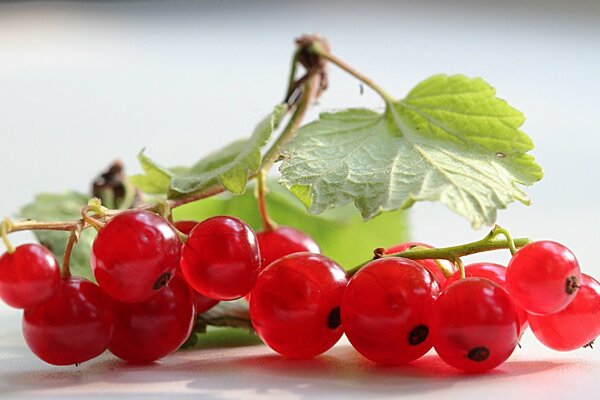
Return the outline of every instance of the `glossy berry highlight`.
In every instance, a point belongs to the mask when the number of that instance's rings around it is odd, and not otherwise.
[[[45,247],[38,244],[25,244],[17,247],[13,253],[6,252],[0,258],[0,299],[10,306],[23,309],[37,306],[50,298],[54,293],[60,282],[60,268],[53,254]]]
[[[80,363],[91,359],[101,354],[107,349],[113,335],[114,321],[111,301],[98,286],[82,278],[72,277],[61,281],[52,297],[42,304],[24,311],[22,322],[23,335],[28,346],[39,358],[53,365],[68,365]]]
[[[512,353],[518,344],[519,334],[519,320],[511,300],[506,291],[497,284],[489,280],[481,278],[466,278],[449,285],[437,299],[433,307],[431,330],[433,345],[438,355],[449,365],[467,372],[475,373],[482,372],[496,367],[504,362]]]
[[[375,362],[390,364],[402,364],[420,358],[432,348],[430,336],[430,322],[433,304],[440,291],[438,283],[434,276],[421,265],[411,260],[394,257],[376,260],[366,265],[350,279],[342,300],[342,324],[345,333],[354,348],[365,357]]]
[[[295,253],[277,260],[262,271],[250,297],[249,304],[251,320],[256,332],[267,345],[280,354],[293,358],[308,358],[316,356],[326,351],[338,341],[342,334],[340,319],[340,307],[344,290],[348,281],[345,271],[334,262],[325,256],[309,253]]]
[[[94,275],[98,283],[103,290],[117,301],[133,303],[148,300],[165,287],[178,268],[180,260],[180,242],[176,232],[169,222],[159,215],[146,211],[127,211],[119,214],[111,219],[100,231],[93,245],[91,253],[91,264]]]
[[[560,351],[570,351],[583,347],[597,338],[600,334],[600,284],[594,278],[582,273],[580,287],[573,301],[564,309],[554,314],[542,315],[533,315],[529,317],[531,328],[537,339],[549,348]]]
[[[255,233],[247,224],[237,218],[228,216],[216,216],[199,223],[190,233],[187,240],[182,249],[181,269],[188,284],[195,290],[206,297],[218,300],[232,300],[243,297],[251,290],[257,279],[260,266],[260,254]]]
[[[506,287],[512,297],[518,305],[529,313],[541,315],[555,313],[563,309],[574,299],[581,277],[579,265],[575,256],[569,249],[558,243],[550,241],[537,241],[529,244],[520,249],[512,258],[508,265],[506,275]]]

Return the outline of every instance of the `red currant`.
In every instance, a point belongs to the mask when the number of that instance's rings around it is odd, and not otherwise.
[[[529,244],[520,249],[512,258],[508,265],[506,275],[506,287],[511,296],[519,306],[531,314],[538,314],[542,315],[555,313],[566,307],[574,299],[581,276],[579,265],[573,253],[566,247],[558,243],[550,241],[537,241]]]
[[[368,264],[352,277],[344,293],[341,308],[341,318],[344,332],[355,349],[361,354],[372,361],[391,364],[401,364],[417,359],[429,351],[432,346],[429,335],[431,310],[440,289],[437,281],[429,271],[414,261],[397,257],[376,260]]]
[[[251,320],[256,331],[263,341],[274,350],[285,356],[295,358],[310,358],[325,352],[337,342],[343,333],[340,321],[340,306],[343,293],[348,281],[345,271],[334,262],[325,256],[309,253],[295,253],[282,258],[274,262],[262,271],[249,301]]]
[[[590,276],[582,274],[580,286],[574,299],[566,308],[554,314],[537,316],[531,314],[529,318],[531,327],[534,334],[544,345],[555,350],[564,351],[574,350],[588,344],[600,335],[600,284]]]
[[[487,262],[482,262],[480,263],[475,263],[464,266],[466,278],[473,277],[484,278],[496,283],[506,290],[506,267],[498,264]],[[520,334],[522,334],[527,328],[528,315],[522,308],[515,304],[513,304],[519,318]],[[441,289],[443,290],[451,284],[461,279],[459,270],[457,271],[444,282]]]
[[[190,286],[191,293],[194,299],[194,305],[195,311],[197,315],[201,314],[207,311],[220,302],[214,299],[209,298],[201,294],[196,291]],[[191,231],[198,223],[197,221],[185,220],[175,222],[174,227],[182,233],[188,235]]]
[[[443,273],[440,268],[437,264],[435,260],[431,259],[424,259],[420,260],[415,261],[420,264],[432,273],[437,280],[441,285],[446,279],[446,277]],[[395,245],[385,250],[385,254],[390,254],[399,253],[405,251],[409,249],[417,246],[427,248],[434,248],[431,246],[426,244],[415,242],[408,242]]]
[[[91,256],[91,265],[97,282],[104,291],[118,301],[134,303],[148,300],[164,287],[178,268],[180,259],[180,242],[176,231],[165,219],[158,215],[147,211],[127,211],[119,214],[112,218],[100,231],[93,245]]]
[[[218,216],[207,219],[196,226],[190,233],[182,250],[181,269],[187,281],[194,290],[207,297],[219,300],[234,300],[247,294],[253,287],[257,279],[260,265],[260,255],[256,235],[250,227],[239,219],[228,216]]]
[[[458,281],[447,287],[434,303],[431,327],[433,346],[440,357],[451,366],[469,372],[482,372],[493,368],[504,362],[512,353],[517,345],[519,337],[519,320],[508,293],[497,284],[489,280],[481,278],[467,278]]]
[[[24,311],[22,323],[23,335],[28,346],[39,358],[51,364],[58,365],[68,365],[80,363],[91,359],[101,354],[107,349],[113,333],[114,323],[111,301],[98,286],[82,278],[72,277],[61,281],[52,297],[42,304]]]
[[[128,303],[115,303],[115,333],[108,349],[115,355],[124,360],[134,363],[148,363],[164,357],[177,350],[190,335],[194,320],[194,311],[192,295],[186,283],[180,276],[176,275],[163,290],[147,302],[134,304]]]
[[[294,228],[285,226],[281,226],[269,231],[258,232],[257,235],[261,256],[263,260],[260,267],[263,269],[274,261],[287,255],[299,252],[303,252],[320,253],[320,249],[317,243],[309,236],[303,232]]]
[[[54,256],[46,247],[36,244],[26,244],[17,247],[13,253],[5,253],[0,258],[0,299],[10,306],[17,308],[31,308],[44,302],[53,295],[60,282],[60,269]]]

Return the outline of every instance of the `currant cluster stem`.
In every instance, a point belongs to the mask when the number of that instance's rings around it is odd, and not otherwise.
[[[462,277],[464,277],[464,269],[462,265],[461,257],[473,254],[495,250],[509,249],[513,255],[513,251],[532,242],[527,238],[519,238],[513,239],[506,229],[496,226],[483,238],[477,241],[449,247],[439,248],[424,248],[420,247],[409,249],[404,252],[380,255],[376,258],[400,257],[414,260],[429,259],[445,259],[455,264],[461,272]],[[369,260],[347,272],[351,276],[357,272],[365,265],[373,260]],[[496,239],[500,235],[504,235],[506,239]]]

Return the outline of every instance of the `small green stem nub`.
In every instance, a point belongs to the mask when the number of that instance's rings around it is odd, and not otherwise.
[[[12,221],[8,218],[6,218],[1,222],[0,227],[0,235],[8,253],[11,254],[15,252],[15,249],[11,242],[10,242],[8,238],[8,234],[11,230]]]

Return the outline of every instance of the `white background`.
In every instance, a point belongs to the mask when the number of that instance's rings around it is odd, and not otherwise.
[[[419,81],[435,73],[459,73],[486,78],[508,102],[528,115],[524,129],[536,142],[535,154],[547,176],[529,191],[534,203],[530,208],[516,204],[499,213],[499,222],[518,236],[555,239],[568,245],[577,254],[583,270],[600,277],[597,249],[599,241],[600,125],[600,5],[597,1],[397,2],[242,2],[211,2],[199,4],[191,2],[133,2],[125,5],[100,3],[2,4],[0,12],[0,214],[11,215],[41,191],[88,190],[89,180],[116,158],[122,159],[132,173],[138,171],[135,155],[145,146],[148,154],[167,165],[190,163],[230,140],[248,135],[254,124],[282,98],[295,36],[318,31],[330,40],[334,52],[400,98]],[[381,369],[361,360],[344,344],[317,360],[302,362],[282,361],[263,347],[178,354],[155,367],[126,367],[108,355],[77,368],[55,368],[44,365],[26,350],[19,334],[19,313],[0,305],[0,396],[64,395],[98,397],[105,393],[156,396],[170,392],[203,394],[205,398],[314,398],[344,396],[386,398],[422,395],[469,398],[485,395],[519,398],[555,398],[585,396],[599,390],[600,357],[597,350],[555,354],[526,335],[523,348],[499,370],[483,377],[463,377],[441,366],[433,355],[416,364],[419,368]],[[411,213],[413,238],[440,246],[478,239],[486,232],[471,230],[468,223],[436,204],[417,204]],[[331,70],[331,88],[312,112],[352,106],[381,107],[379,99],[367,90],[361,97],[357,82],[336,70]],[[27,234],[14,235],[16,243],[30,239]],[[504,254],[490,256],[495,260],[506,260]]]

